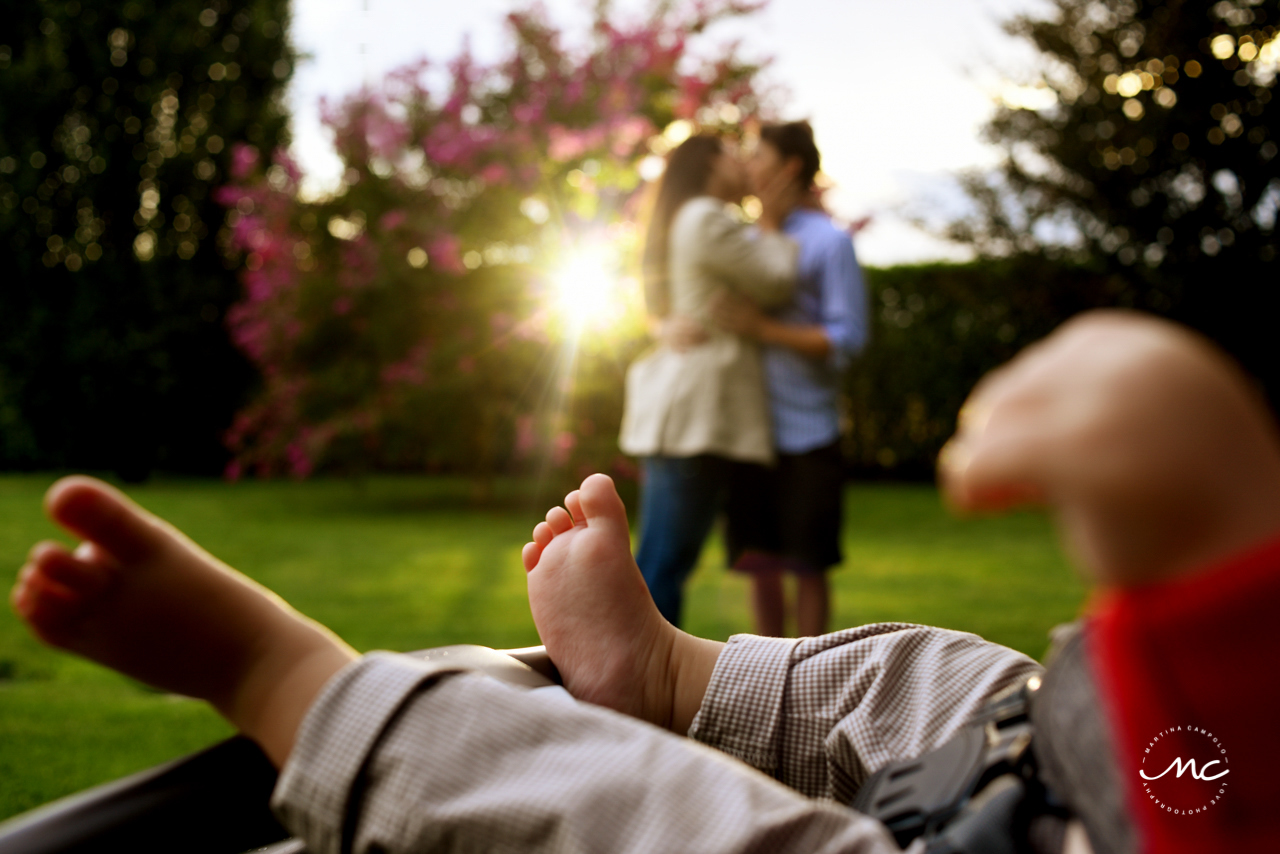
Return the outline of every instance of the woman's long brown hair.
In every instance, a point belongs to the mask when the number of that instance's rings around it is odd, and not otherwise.
[[[642,260],[642,270],[647,311],[654,317],[665,317],[670,311],[671,298],[669,284],[669,240],[672,222],[685,202],[705,193],[714,161],[723,151],[722,139],[712,134],[698,134],[686,140],[668,154],[665,170],[660,180],[647,228]]]

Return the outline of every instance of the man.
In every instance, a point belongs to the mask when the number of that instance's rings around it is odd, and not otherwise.
[[[797,579],[795,621],[801,637],[826,633],[830,610],[827,571],[840,563],[843,478],[838,406],[841,375],[852,357],[862,349],[868,338],[868,311],[864,285],[850,237],[817,205],[814,184],[821,162],[808,121],[764,126],[747,167],[753,187],[765,187],[782,176],[789,177],[799,198],[812,200],[791,210],[781,230],[799,244],[799,282],[791,304],[769,316],[744,299],[723,295],[715,317],[721,326],[762,343],[777,459],[776,469],[736,484],[729,500],[729,549],[732,566],[753,576],[753,607],[758,634],[781,637],[787,620],[782,579],[789,572]]]

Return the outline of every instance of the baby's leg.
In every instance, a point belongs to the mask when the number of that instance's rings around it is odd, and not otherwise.
[[[695,638],[675,628],[659,614],[630,551],[630,537],[625,509],[609,477],[597,474],[586,479],[579,490],[566,497],[565,508],[552,508],[524,549],[531,609],[537,628],[569,691],[576,697],[621,711],[682,733],[687,731],[704,693],[722,644]]]
[[[356,655],[330,632],[294,611],[275,595],[218,561],[166,523],[148,513],[112,487],[87,477],[70,477],[57,482],[46,495],[46,510],[54,521],[85,541],[73,552],[53,542],[34,547],[11,595],[13,608],[39,638],[52,645],[79,654],[153,686],[207,700],[242,731],[256,739],[278,764],[287,757],[297,725],[323,683]]]

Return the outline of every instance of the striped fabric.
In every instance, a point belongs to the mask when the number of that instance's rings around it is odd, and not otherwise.
[[[744,761],[809,797],[851,801],[861,783],[888,761],[922,754],[949,740],[992,694],[1040,669],[1034,660],[971,634],[903,623],[880,623],[801,640],[734,635],[720,656],[706,697],[689,735]]]
[[[777,852],[894,854],[898,849],[881,825],[831,800],[845,800],[868,773],[889,759],[928,749],[951,735],[991,693],[1039,666],[1024,656],[962,633],[901,624],[881,624],[801,641],[735,636],[722,654],[688,739],[605,709],[540,692],[524,692],[475,673],[442,677],[439,669],[404,656],[372,653],[335,676],[311,706],[272,799],[277,814],[314,854],[445,851],[599,852]]]

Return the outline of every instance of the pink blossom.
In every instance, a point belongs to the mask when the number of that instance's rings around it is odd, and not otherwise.
[[[426,373],[423,367],[429,348],[425,341],[416,346],[400,361],[386,365],[382,368],[381,377],[384,384],[392,385],[397,384],[411,384],[420,387],[426,380]]]
[[[424,151],[430,159],[444,166],[455,167],[464,167],[473,163],[477,157],[495,144],[499,139],[499,134],[495,129],[488,127],[471,127],[459,124],[441,123],[432,128],[423,143]]]
[[[359,290],[371,286],[377,279],[379,267],[378,247],[366,234],[345,244],[342,253],[342,264],[337,273],[338,284],[345,290]]]
[[[259,217],[251,215],[242,215],[233,228],[233,236],[238,246],[242,248],[257,249],[263,245],[266,234],[263,228],[263,220]]]
[[[613,143],[611,147],[612,153],[619,158],[630,156],[641,142],[645,140],[656,130],[648,119],[638,116],[631,116],[620,122],[613,130]]]
[[[587,149],[585,135],[579,132],[573,131],[559,125],[554,125],[548,129],[549,138],[548,155],[551,159],[560,162],[564,162],[575,159],[583,155]]]
[[[449,63],[449,69],[452,80],[450,96],[443,109],[447,113],[455,116],[460,114],[463,107],[472,100],[472,91],[476,83],[485,73],[478,67],[471,52],[469,36],[464,38],[462,49],[457,57]]]
[[[489,319],[492,332],[496,335],[501,335],[506,333],[514,325],[514,320],[510,314],[506,312],[499,311],[491,314]]]
[[[674,111],[678,118],[693,119],[698,111],[707,101],[706,95],[712,84],[696,76],[689,75],[681,79],[681,96]]]
[[[237,203],[245,195],[243,189],[237,186],[225,185],[214,189],[213,194],[213,198],[215,202],[224,207],[231,208],[235,207]]]
[[[301,169],[293,159],[286,148],[280,147],[273,152],[272,159],[273,163],[283,168],[290,181],[295,184],[300,180],[302,176]]]
[[[462,262],[461,255],[461,244],[459,238],[453,234],[440,234],[430,239],[428,246],[428,256],[432,264],[439,269],[451,274],[458,275],[465,273],[466,269]]]
[[[313,462],[299,442],[291,442],[286,448],[285,452],[289,467],[290,474],[297,479],[304,479],[310,475],[313,469]]]
[[[530,316],[516,324],[512,330],[513,336],[518,340],[542,344],[548,343],[550,339],[547,333],[548,326],[550,319],[548,310],[540,309]]]
[[[392,118],[382,109],[371,109],[366,114],[365,134],[372,154],[388,159],[393,159],[403,149],[409,138],[408,128],[404,123]]]
[[[541,177],[538,168],[532,165],[528,165],[521,168],[518,173],[518,179],[520,184],[524,187],[528,188],[536,185]]]
[[[255,146],[245,143],[236,143],[232,149],[231,177],[238,182],[247,178],[248,176],[258,164],[260,157],[259,151]]]
[[[487,184],[491,185],[505,183],[509,175],[509,170],[504,164],[498,163],[491,163],[482,169],[478,177]]]
[[[388,89],[398,92],[402,99],[410,99],[422,97],[426,91],[422,83],[422,77],[424,73],[432,64],[428,58],[422,57],[388,73],[386,79]]]
[[[564,465],[568,460],[572,451],[577,444],[577,437],[572,433],[568,431],[561,431],[555,437],[552,444],[552,461],[556,466]]]
[[[257,148],[234,146],[230,185],[214,189],[214,199],[228,209],[225,247],[239,267],[243,296],[225,315],[228,334],[259,369],[263,390],[237,417],[224,439],[236,457],[224,474],[305,477],[333,461],[330,453],[366,453],[372,463],[414,464],[404,453],[455,465],[437,432],[391,436],[451,396],[454,385],[484,380],[497,411],[521,412],[523,376],[562,390],[575,410],[601,413],[556,434],[550,448],[557,464],[589,464],[582,436],[613,429],[594,400],[584,409],[578,396],[616,393],[595,366],[633,344],[619,341],[582,356],[582,381],[576,385],[536,358],[559,332],[547,294],[537,293],[536,264],[521,263],[464,279],[463,249],[501,244],[538,254],[564,233],[609,232],[610,225],[636,217],[640,196],[632,179],[648,139],[673,112],[691,118],[705,103],[759,102],[755,67],[736,58],[730,46],[691,56],[687,45],[710,23],[760,0],[681,0],[646,18],[624,22],[601,3],[590,36],[565,49],[560,31],[537,9],[508,16],[515,48],[496,64],[478,62],[466,48],[448,66],[448,91],[441,97],[424,83],[425,61],[406,66],[348,97],[320,104],[344,168],[344,195],[318,203],[300,200],[297,167],[279,150],[265,175]],[[592,174],[600,205],[577,205],[586,184],[574,190],[555,178],[590,156],[606,168]],[[535,454],[541,436],[534,415],[520,414],[514,426],[515,454]],[[358,388],[327,368],[333,358],[377,359]],[[520,199],[535,193],[558,212],[554,221],[538,228],[519,213]],[[351,219],[362,210],[370,228],[349,241],[327,233],[326,223],[334,215]],[[398,174],[385,181],[379,158],[396,166]]]
[[[521,415],[516,418],[516,428],[515,451],[518,457],[527,457],[535,448],[537,440],[533,417],[529,415]]]
[[[514,107],[512,113],[517,122],[524,124],[532,124],[536,123],[542,119],[545,109],[544,105],[540,103],[523,103]]]

